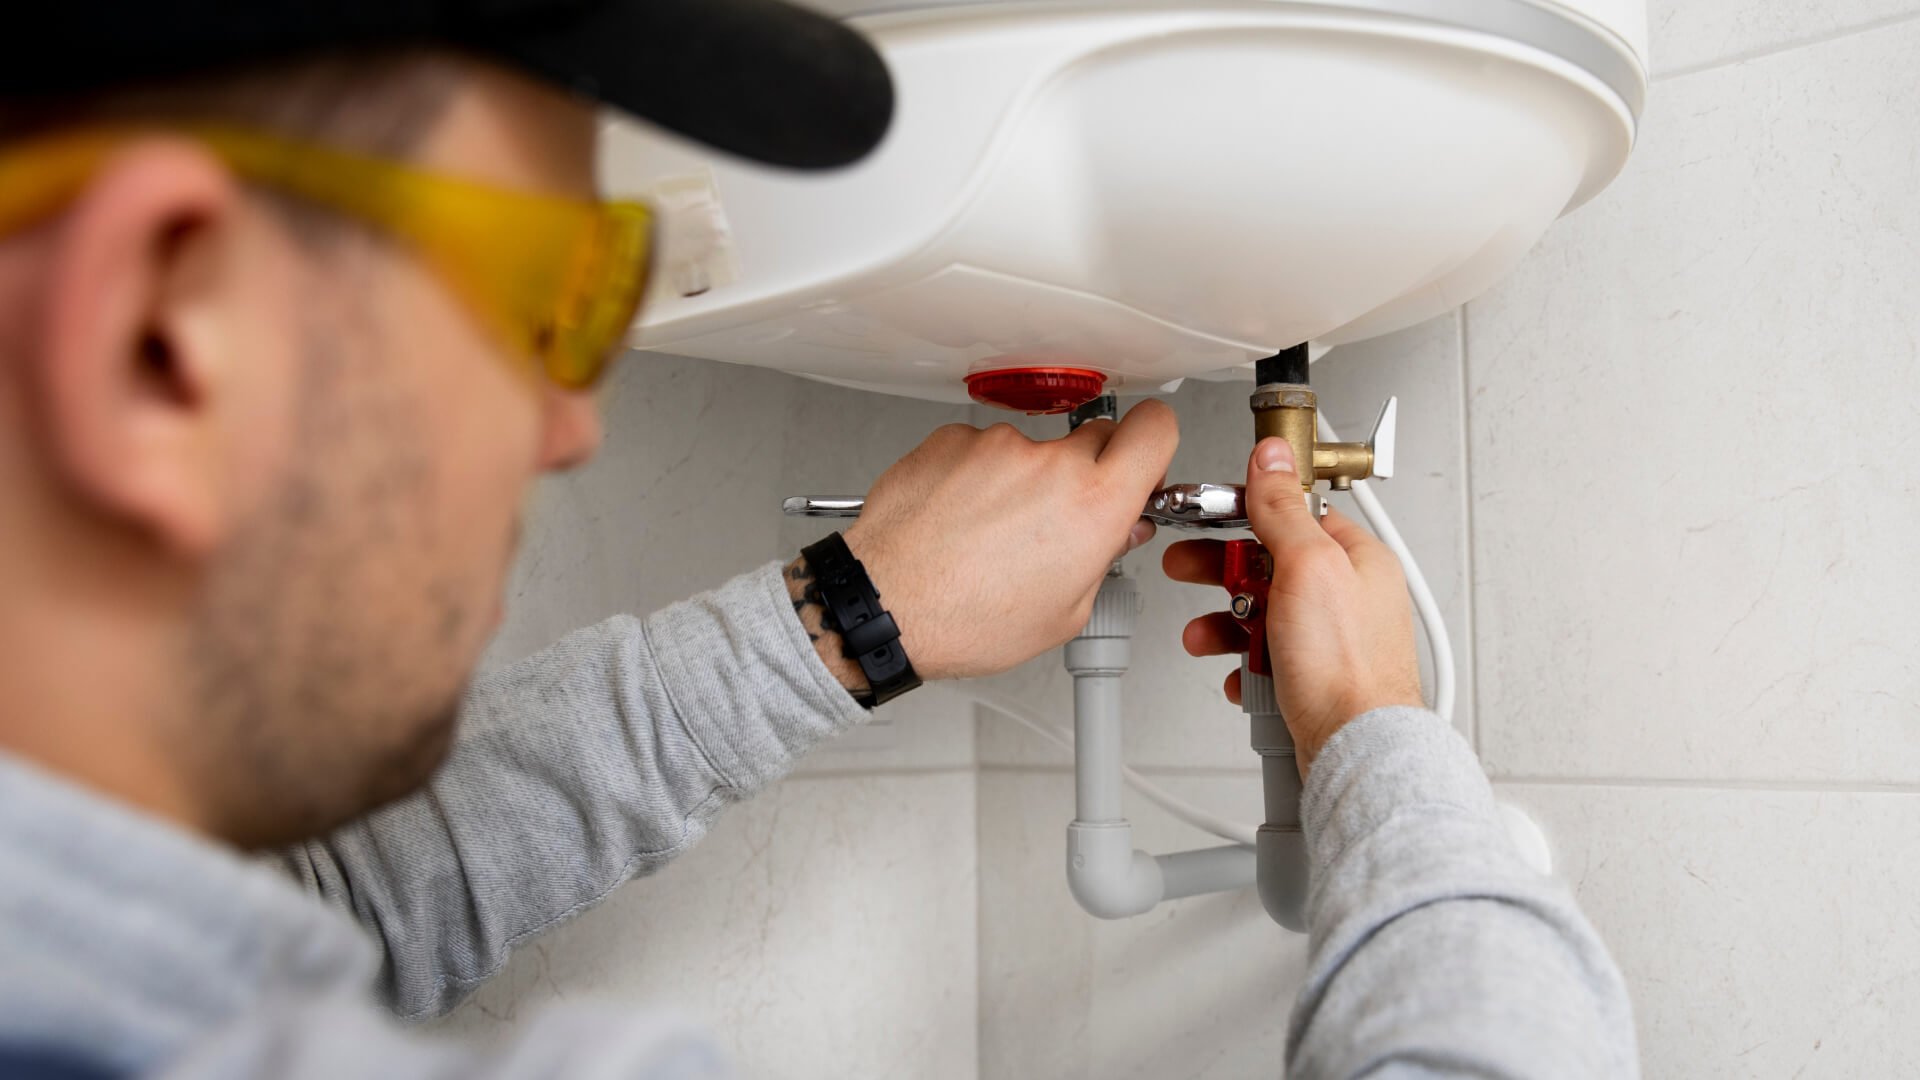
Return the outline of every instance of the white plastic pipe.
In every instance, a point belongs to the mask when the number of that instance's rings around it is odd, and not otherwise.
[[[1261,757],[1266,821],[1258,830],[1256,848],[1256,883],[1262,903],[1272,919],[1282,927],[1299,933],[1305,930],[1304,906],[1307,887],[1307,865],[1300,806],[1303,785],[1291,733],[1278,709],[1272,677],[1253,673],[1250,656],[1242,657],[1242,705],[1249,718],[1251,746]]]
[[[1074,677],[1076,820],[1090,824],[1123,823],[1121,711],[1120,676],[1128,665],[1130,640],[1123,638],[1081,638],[1069,643],[1067,647],[1067,665]]]
[[[1116,573],[1105,582],[1086,630],[1064,649],[1066,666],[1075,681],[1075,740],[1076,818],[1068,827],[1066,868],[1070,891],[1082,908],[1098,918],[1115,919],[1144,914],[1165,900],[1252,886],[1256,871],[1253,848],[1236,845],[1155,857],[1135,849],[1122,802],[1123,759],[1120,680],[1130,663],[1130,637],[1139,601],[1134,582]]]
[[[1298,933],[1307,932],[1305,911],[1308,879],[1308,862],[1303,832],[1297,828],[1287,829],[1263,826],[1259,832],[1257,851],[1257,883],[1263,906],[1273,920],[1285,929]]]
[[[1131,826],[1124,822],[1099,824],[1074,821],[1068,826],[1067,875],[1070,892],[1083,909],[1096,917],[1106,919],[1127,918],[1149,912],[1165,898],[1165,882],[1159,865],[1152,856],[1133,848]]]
[[[1169,900],[1224,891],[1234,891],[1254,885],[1255,862],[1249,849],[1238,844],[1155,856],[1164,884],[1162,900]]]

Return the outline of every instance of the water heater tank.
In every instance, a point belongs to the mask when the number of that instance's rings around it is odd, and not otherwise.
[[[1638,0],[1220,0],[1216,2],[815,2],[868,33],[889,61],[898,101],[892,130],[869,159],[835,174],[802,174],[740,162],[644,126],[614,122],[603,155],[608,190],[651,194],[667,217],[657,279],[634,340],[640,348],[793,371],[852,387],[964,402],[969,376],[1046,368],[1126,394],[1233,368],[1303,341],[1332,346],[1400,329],[1469,301],[1514,266],[1556,218],[1595,195],[1621,170],[1633,145],[1646,87],[1645,8]]]

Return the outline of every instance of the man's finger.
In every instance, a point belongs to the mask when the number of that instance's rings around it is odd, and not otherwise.
[[[1322,521],[1323,531],[1345,550],[1351,562],[1357,567],[1365,567],[1371,564],[1390,562],[1398,565],[1398,557],[1382,542],[1358,522],[1336,511],[1330,511]]]
[[[1183,632],[1182,643],[1188,654],[1198,657],[1247,653],[1249,646],[1249,635],[1242,625],[1227,612],[1216,612],[1196,618],[1188,623]]]
[[[1333,543],[1307,506],[1291,447],[1283,438],[1271,437],[1261,441],[1250,458],[1246,499],[1251,528],[1263,545],[1279,560],[1284,552]]]
[[[1068,444],[1078,446],[1083,454],[1093,460],[1099,460],[1118,428],[1117,421],[1101,418],[1085,422],[1071,432],[1065,439]]]
[[[1241,672],[1235,669],[1226,677],[1223,688],[1225,695],[1229,702],[1237,706],[1242,704]]]
[[[1152,540],[1156,532],[1156,526],[1152,521],[1143,518],[1134,522],[1123,546],[1115,552],[1112,561],[1117,561]]]
[[[1362,524],[1336,510],[1330,510],[1322,522],[1323,530],[1351,556],[1357,556],[1376,549],[1389,554],[1382,543]]]
[[[1177,542],[1169,546],[1163,555],[1163,570],[1171,580],[1200,585],[1222,586],[1224,571],[1224,543],[1218,540],[1192,539]]]
[[[1156,399],[1147,399],[1131,408],[1115,429],[1098,459],[1102,467],[1113,471],[1127,487],[1139,489],[1141,506],[1145,505],[1146,497],[1166,474],[1179,440],[1177,420],[1171,407]]]

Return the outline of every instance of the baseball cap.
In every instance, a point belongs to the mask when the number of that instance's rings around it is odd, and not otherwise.
[[[880,142],[892,115],[893,92],[886,66],[870,42],[836,20],[781,0],[110,0],[103,4],[42,4],[0,38],[0,97],[31,98],[77,94],[323,51],[440,44],[496,61],[724,151],[766,163],[797,168],[827,168],[855,162]]]

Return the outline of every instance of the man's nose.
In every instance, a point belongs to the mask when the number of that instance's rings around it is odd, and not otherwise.
[[[578,466],[591,459],[601,443],[603,428],[597,401],[593,394],[550,387],[546,392],[543,440],[539,464],[542,471],[560,471]]]

